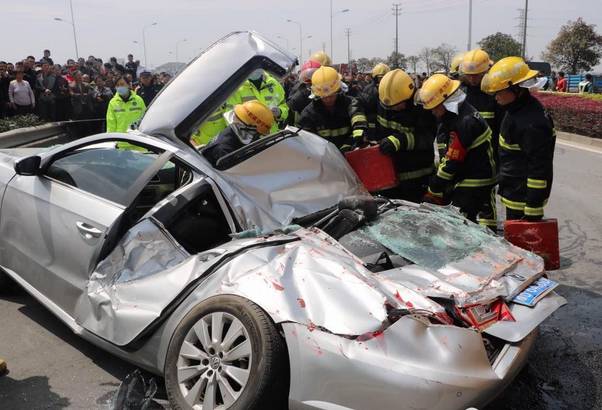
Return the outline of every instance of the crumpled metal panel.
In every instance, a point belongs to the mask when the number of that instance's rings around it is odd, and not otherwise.
[[[210,275],[207,284],[209,292],[205,297],[221,294],[233,294],[245,297],[256,303],[269,313],[275,322],[297,322],[312,328],[321,328],[337,334],[360,335],[378,330],[387,319],[387,307],[424,309],[436,313],[442,313],[443,309],[431,300],[407,288],[381,283],[358,259],[330,237],[318,229],[301,229],[291,234],[232,241],[208,252],[186,257],[163,229],[146,219],[131,229],[112,253],[99,266],[88,282],[87,292],[78,305],[78,323],[88,330],[118,345],[124,345],[132,340],[161,313],[186,285],[197,278],[221,258],[244,247],[264,244],[268,246],[251,248],[237,256]],[[296,238],[301,239],[290,243],[269,246],[271,242]]]
[[[382,274],[424,295],[448,298],[452,297],[459,306],[488,302],[500,296],[510,299],[521,291],[543,273],[543,260],[538,256],[516,247],[485,229],[468,221],[453,208],[436,207],[422,204],[418,206],[403,205],[396,209],[385,213],[377,220],[360,229],[357,235],[353,233],[341,240],[348,241],[358,240],[364,242],[368,239],[378,242],[397,254],[415,263],[417,267],[407,266]]]
[[[255,155],[250,159],[220,173],[219,177],[227,182],[220,186],[244,230],[259,227],[261,231],[268,232],[290,224],[293,218],[307,215],[335,205],[344,197],[369,195],[346,160],[336,147],[324,139],[308,132],[301,131],[298,136],[288,138]]]
[[[405,316],[376,337],[366,340],[351,340],[293,323],[283,323],[288,348],[291,367],[290,399],[291,409],[397,409],[404,410],[427,409],[432,410],[465,409],[474,405],[479,408],[501,391],[508,382],[512,380],[524,364],[536,338],[533,333],[512,350],[501,353],[498,362],[508,364],[501,370],[489,362],[480,334],[474,330],[444,325],[434,325],[412,316]]]

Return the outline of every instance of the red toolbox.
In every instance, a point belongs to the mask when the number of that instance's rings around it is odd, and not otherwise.
[[[398,183],[395,167],[391,157],[380,152],[379,145],[370,147],[359,149],[345,153],[345,157],[364,185],[369,192],[375,192],[395,187]]]
[[[544,219],[540,221],[534,222],[519,220],[513,220],[505,221],[504,228],[504,236],[506,240],[519,247],[537,254],[545,260],[545,270],[554,270],[559,269],[560,265],[558,229],[558,224],[556,219]]]

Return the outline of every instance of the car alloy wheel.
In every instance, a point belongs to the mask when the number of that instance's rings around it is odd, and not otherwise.
[[[212,410],[218,408],[228,408],[238,399],[247,383],[253,358],[251,341],[247,330],[240,320],[226,312],[216,311],[203,316],[188,332],[181,346],[177,363],[177,378],[179,387],[184,398],[191,407],[206,410]]]

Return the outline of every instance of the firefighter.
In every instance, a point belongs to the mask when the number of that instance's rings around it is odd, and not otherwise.
[[[492,131],[492,146],[496,163],[498,159],[498,140],[500,124],[503,118],[503,112],[496,102],[494,97],[483,92],[480,87],[483,76],[487,73],[493,63],[486,52],[480,49],[474,49],[464,54],[463,58],[460,64],[460,71],[463,91],[467,94],[466,101],[474,107],[487,122]]]
[[[491,130],[484,119],[466,100],[466,95],[460,88],[460,82],[441,74],[435,74],[428,79],[416,94],[415,100],[427,110],[431,110],[439,125],[438,132],[449,134],[449,142],[445,155],[441,160],[437,172],[431,179],[424,201],[440,205],[450,203],[458,207],[467,218],[475,222],[482,219],[488,220],[496,218],[491,213],[495,208],[494,187],[496,183],[496,169],[491,146]]]
[[[396,69],[384,75],[379,85],[378,91],[379,101],[377,108],[376,141],[379,141],[381,151],[393,157],[399,181],[398,187],[381,193],[386,196],[397,199],[403,199],[415,202],[420,202],[426,192],[430,177],[434,171],[434,151],[433,144],[437,127],[436,121],[429,111],[424,110],[422,106],[414,104],[413,100],[415,89],[413,79],[402,70]]]
[[[297,123],[300,115],[304,108],[311,102],[310,98],[311,90],[311,78],[314,72],[321,67],[319,62],[312,60],[308,60],[301,68],[299,76],[299,81],[294,85],[286,102],[293,115],[288,115],[292,125],[293,124]]]
[[[450,65],[449,74],[450,77],[455,80],[459,79],[460,76],[459,67],[465,54],[467,53],[463,52],[460,52],[453,57]]]
[[[234,121],[228,126],[202,151],[204,157],[215,167],[220,158],[245,146],[270,133],[270,131],[275,121],[273,111],[260,101],[256,100],[252,100],[234,106]]]
[[[540,220],[544,214],[544,209],[551,192],[553,176],[553,160],[556,136],[552,119],[538,100],[531,95],[529,88],[540,86],[540,81],[537,77],[538,72],[529,68],[521,57],[507,57],[497,62],[483,78],[481,87],[484,92],[495,95],[496,102],[505,109],[506,115],[502,123],[499,137],[500,171],[499,192],[502,202],[506,209],[506,219],[517,219]]]
[[[371,74],[372,81],[365,86],[358,97],[364,109],[368,123],[368,138],[375,139],[371,136],[375,135],[376,122],[379,103],[379,85],[383,77],[390,71],[390,67],[382,62],[373,67]]]
[[[278,129],[278,122],[283,122],[287,119],[289,110],[285,100],[285,94],[284,89],[277,79],[260,69],[256,69],[251,73],[246,81],[244,81],[237,91],[230,96],[227,101],[206,120],[192,137],[194,145],[201,145],[206,144],[224,129],[227,125],[224,114],[238,104],[253,100],[258,100],[270,108],[273,113],[276,120],[273,125],[271,132],[276,132]]]
[[[319,51],[312,54],[312,56],[308,59],[310,60],[318,62],[322,66],[330,66],[332,65],[331,58],[323,51]]]
[[[364,137],[367,126],[366,117],[359,101],[354,98],[341,93],[341,77],[334,68],[323,66],[314,72],[312,76],[312,101],[302,112],[297,125],[306,130],[313,132],[330,141],[343,151],[352,149],[364,142]]]

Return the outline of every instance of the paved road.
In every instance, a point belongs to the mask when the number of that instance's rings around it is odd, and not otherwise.
[[[592,152],[559,144],[556,154],[556,173],[552,200],[547,210],[548,216],[557,218],[560,222],[562,269],[550,275],[562,283],[559,293],[568,298],[570,305],[557,312],[544,326],[529,364],[512,385],[487,410],[602,409],[602,276],[600,272],[602,259],[602,152]],[[0,408],[19,410],[32,409],[107,409],[111,398],[123,378],[133,370],[132,366],[79,339],[55,318],[19,288],[0,295],[0,355],[8,360],[10,374],[0,378]],[[166,407],[164,392],[160,392],[157,408]]]

